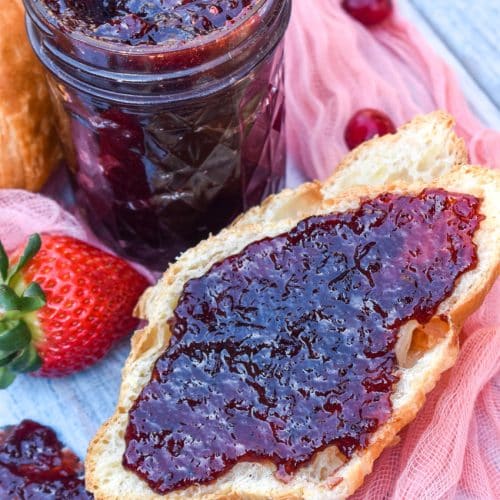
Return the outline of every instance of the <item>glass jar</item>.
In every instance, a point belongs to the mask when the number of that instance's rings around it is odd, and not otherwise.
[[[290,16],[291,0],[254,0],[246,13],[226,27],[191,39],[153,45],[130,45],[102,39],[61,26],[56,15],[47,8],[46,0],[25,0],[28,33],[34,50],[45,66],[58,113],[59,127],[73,181],[77,203],[98,235],[119,253],[160,271],[182,251],[225,226],[240,213],[281,188],[284,182],[285,154],[283,77],[283,36]]]

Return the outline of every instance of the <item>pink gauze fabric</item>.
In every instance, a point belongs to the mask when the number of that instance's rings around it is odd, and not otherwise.
[[[98,240],[82,221],[64,209],[55,201],[45,196],[15,189],[0,189],[0,240],[8,253],[12,252],[27,241],[28,236],[36,232],[41,234],[46,233],[67,235],[87,242],[107,252],[112,253],[109,249]],[[158,275],[135,263],[130,263],[134,268],[145,276],[153,284],[156,280]]]
[[[337,0],[293,0],[293,15],[286,43],[286,76],[288,141],[290,152],[296,163],[310,177],[323,178],[329,175],[346,150],[343,140],[343,129],[351,114],[361,107],[374,107],[386,111],[398,125],[410,119],[416,114],[440,108],[450,111],[458,120],[458,131],[468,142],[472,161],[500,167],[500,134],[484,129],[470,112],[452,73],[411,27],[396,16],[379,27],[369,30],[347,16],[340,8]],[[417,418],[402,434],[400,443],[384,452],[360,491],[355,495],[355,499],[477,499],[500,498],[500,379],[498,372],[500,357],[500,285],[498,281],[482,308],[468,321],[462,333],[462,350],[456,366],[444,375]],[[77,219],[48,198],[16,190],[0,190],[0,237],[9,252],[23,243],[28,235],[35,231],[67,234],[102,246]]]
[[[377,27],[368,29],[348,16],[340,6],[340,0],[294,0],[292,18],[286,41],[287,136],[289,151],[295,163],[308,177],[323,179],[329,175],[347,150],[343,140],[344,128],[351,115],[360,108],[369,107],[385,111],[398,126],[418,114],[439,108],[449,111],[457,118],[457,131],[467,142],[472,162],[500,168],[500,133],[486,129],[471,113],[452,72],[412,27],[397,15]],[[462,350],[455,367],[445,374],[417,417],[402,434],[399,445],[384,451],[364,485],[355,495],[355,499],[500,499],[500,284],[498,280],[481,309],[468,320],[461,335]]]

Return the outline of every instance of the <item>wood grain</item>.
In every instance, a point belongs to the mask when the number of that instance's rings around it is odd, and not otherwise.
[[[486,94],[487,93],[500,110],[500,0],[494,0],[410,0],[413,5],[424,18],[428,24],[474,79]]]
[[[454,71],[460,82],[462,89],[471,109],[484,124],[495,129],[500,129],[500,108],[488,93],[478,82],[475,74],[471,74],[467,68],[463,65],[461,58],[464,57],[461,49],[459,48],[456,53],[452,52],[447,44],[446,39],[442,39],[439,33],[435,32],[433,26],[429,24],[427,19],[415,5],[416,2],[420,2],[422,0],[398,0],[398,6],[401,12],[420,32],[433,48],[450,66]],[[455,3],[445,0],[437,0],[434,4],[441,5],[446,4],[450,9],[454,9]],[[500,65],[500,52],[498,52],[496,58],[486,64],[495,64]],[[500,24],[500,14],[496,14],[497,24]],[[485,60],[491,59],[491,53],[485,56]]]

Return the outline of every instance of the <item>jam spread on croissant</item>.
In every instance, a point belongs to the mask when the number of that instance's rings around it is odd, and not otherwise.
[[[16,426],[11,426],[0,432],[0,498],[5,499],[56,500],[70,499],[75,500],[90,500],[94,496],[85,490],[83,475],[83,465],[72,452],[64,448],[52,429],[30,420],[25,420]]]
[[[478,264],[473,236],[483,217],[479,214],[480,200],[471,196],[430,189],[413,196],[386,194],[364,202],[356,210],[307,218],[287,233],[250,244],[243,251],[214,265],[204,276],[187,282],[170,323],[172,337],[169,346],[157,361],[150,380],[130,410],[123,463],[159,493],[214,480],[240,461],[266,461],[277,465],[277,477],[285,480],[323,448],[334,444],[347,457],[368,445],[373,432],[389,419],[392,410],[391,397],[399,375],[395,350],[398,328],[407,321],[429,322],[443,300],[451,295],[458,277]]]

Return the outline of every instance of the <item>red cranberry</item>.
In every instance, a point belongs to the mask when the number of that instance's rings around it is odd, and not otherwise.
[[[349,14],[364,25],[369,26],[377,24],[383,21],[391,14],[393,9],[391,0],[342,0],[342,6]]]
[[[349,149],[353,149],[362,143],[376,136],[380,136],[396,132],[396,128],[390,118],[382,112],[374,109],[366,108],[358,111],[354,114],[347,124],[344,135],[345,141]]]

